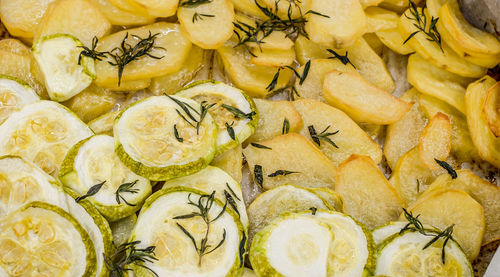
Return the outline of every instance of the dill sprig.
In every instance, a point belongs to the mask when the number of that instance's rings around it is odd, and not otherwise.
[[[223,233],[222,238],[217,245],[213,246],[208,243],[208,236],[210,232],[210,227],[213,222],[217,220],[223,215],[226,210],[227,206],[227,201],[217,216],[210,218],[210,211],[213,206],[215,198],[215,190],[210,195],[206,194],[199,197],[197,202],[193,202],[191,199],[191,194],[188,195],[188,205],[194,206],[197,210],[197,211],[187,214],[174,217],[172,218],[177,220],[182,219],[188,219],[196,217],[200,217],[204,221],[206,225],[206,230],[204,236],[198,244],[193,236],[193,235],[180,224],[176,223],[181,230],[192,242],[198,255],[198,266],[201,266],[203,256],[207,255],[213,252],[219,248],[225,241],[226,237],[226,229],[223,229]]]
[[[263,171],[262,166],[257,164],[257,165],[254,166],[254,178],[255,182],[259,185],[260,188],[263,188]]]
[[[127,200],[120,194],[125,192],[135,194],[139,192],[139,189],[132,188],[136,183],[137,185],[138,180],[136,180],[132,182],[125,183],[119,186],[115,193],[116,201],[120,205],[122,200],[126,205],[131,206],[136,206],[136,204],[132,204],[128,202],[127,201]]]
[[[214,0],[186,0],[180,3],[181,8],[182,7],[193,8],[203,4],[206,4],[211,2]]]
[[[233,114],[235,118],[246,119],[252,120],[256,113],[255,111],[251,111],[250,113],[245,113],[236,107],[231,106],[226,104],[222,104],[221,106]]]
[[[287,176],[287,175],[299,173],[299,172],[294,171],[282,170],[278,170],[268,175],[268,177],[272,177],[271,178],[279,176]]]
[[[98,193],[99,191],[106,182],[107,181],[102,181],[102,182],[92,186],[93,187],[90,187],[86,194],[78,197],[76,198],[75,199],[76,202],[80,202],[81,201]]]
[[[288,134],[290,129],[290,123],[288,119],[286,117],[283,122],[282,131],[283,136],[284,134]]]
[[[155,59],[160,59],[164,57],[153,56],[150,52],[155,49],[165,49],[161,47],[154,46],[155,40],[159,34],[159,33],[152,35],[150,31],[147,38],[142,38],[135,35],[131,36],[139,41],[133,46],[127,42],[129,37],[129,33],[127,32],[120,45],[120,47],[116,47],[107,53],[112,60],[107,62],[110,64],[118,67],[118,86],[120,86],[123,73],[125,67],[131,62],[145,56]]]
[[[329,136],[335,135],[335,134],[339,133],[339,130],[332,132],[327,132],[330,127],[330,125],[327,126],[323,131],[318,134],[313,125],[311,125],[307,127],[312,140],[320,147],[321,145],[321,140],[323,140],[330,144],[335,148],[339,148],[336,144]]]
[[[152,274],[157,277],[160,277],[152,269],[145,265],[146,262],[153,263],[158,260],[155,256],[154,249],[155,251],[155,246],[149,246],[145,248],[136,248],[137,245],[141,243],[141,241],[134,241],[119,245],[118,247],[112,256],[108,257],[104,254],[104,262],[106,266],[110,273],[109,277],[121,277],[128,276],[127,272],[133,270],[125,266],[132,265],[138,266],[148,270]]]
[[[253,143],[250,143],[251,145],[257,148],[271,150],[273,149],[269,147],[261,144],[255,143],[251,142]]]
[[[453,168],[451,165],[444,161],[441,161],[437,159],[434,159],[438,165],[445,169],[452,178],[452,179],[456,179],[458,177],[457,173]]]
[[[216,16],[211,14],[205,14],[196,12],[193,14],[192,21],[193,23],[197,22],[199,20],[203,20],[205,18],[212,18]]]
[[[437,29],[436,25],[439,19],[440,18],[436,18],[432,17],[429,25],[427,21],[427,16],[425,12],[426,6],[423,6],[421,12],[419,12],[418,7],[414,2],[410,0],[408,9],[412,16],[408,16],[405,12],[405,17],[415,22],[413,24],[418,30],[409,35],[403,43],[404,45],[408,41],[414,36],[418,33],[421,32],[426,35],[428,41],[435,42],[439,45],[440,49],[444,52],[441,41],[441,36]]]
[[[106,56],[108,52],[101,52],[96,50],[98,42],[98,38],[94,36],[92,41],[92,45],[91,48],[89,48],[85,46],[79,46],[77,47],[84,49],[79,53],[78,62],[78,66],[79,64],[80,66],[82,57],[84,56],[100,61],[104,58],[106,58]]]
[[[328,59],[337,59],[345,65],[350,64],[355,68],[356,68],[353,63],[352,63],[348,57],[348,52],[346,51],[345,55],[341,55],[339,54],[335,51],[331,49],[327,49],[328,52],[334,56],[332,57],[328,57]]]
[[[191,126],[196,129],[198,136],[199,134],[199,129],[210,108],[212,108],[216,103],[208,104],[207,105],[207,101],[201,101],[199,111],[187,103],[165,94],[169,98],[173,101],[180,107],[184,114],[180,111],[176,109],[177,114],[187,123]],[[176,126],[174,126],[174,136],[175,134]]]

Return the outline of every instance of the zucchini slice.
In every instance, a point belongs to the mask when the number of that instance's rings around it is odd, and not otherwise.
[[[73,145],[82,140],[93,135],[92,131],[74,114],[70,110],[59,104],[52,101],[43,100],[24,106],[20,111],[13,114],[0,126],[0,156],[5,155],[14,155],[22,157],[29,161],[33,162],[49,174],[53,176],[57,176],[61,164],[67,152]]]
[[[128,243],[127,242],[136,223],[137,219],[137,215],[135,213],[131,215],[114,222],[110,223],[110,227],[113,235],[113,239],[114,245],[118,247],[124,243]]]
[[[227,202],[229,207],[239,218],[246,230],[249,223],[245,204],[243,200],[241,185],[237,182],[227,173],[221,169],[213,166],[209,166],[204,169],[192,175],[174,179],[167,182],[166,181],[162,188],[180,187],[184,187],[196,189],[208,194],[212,193],[214,191],[216,192],[215,197],[222,202]]]
[[[33,89],[25,82],[21,80],[11,76],[5,75],[0,74],[0,125],[14,112],[20,110],[24,106],[28,104],[34,103],[40,99]]]
[[[179,96],[164,96],[152,96],[131,104],[116,117],[113,131],[116,145],[115,151],[125,165],[137,174],[154,181],[164,181],[193,174],[206,167],[215,156],[217,131],[216,123],[209,113],[210,105],[203,103],[199,104],[194,100]]]
[[[33,47],[33,53],[44,77],[46,87],[51,100],[61,102],[67,100],[80,92],[90,85],[95,76],[94,59],[80,54],[83,45],[76,37],[66,34],[56,34],[40,38]]]
[[[155,246],[155,254],[157,261],[143,263],[150,271],[138,265],[132,269],[137,277],[150,276],[151,270],[159,276],[226,276],[235,277],[241,275],[246,247],[246,236],[242,225],[236,215],[223,203],[214,197],[215,193],[207,194],[197,190],[179,187],[174,187],[160,190],[147,199],[141,212],[131,236],[130,241],[140,241],[137,247]]]
[[[455,240],[449,239],[445,246],[445,263],[442,262],[442,254],[444,238],[440,238],[428,247],[423,249],[429,242],[433,238],[414,231],[408,230],[401,234],[396,234],[386,240],[378,249],[378,255],[375,275],[382,275],[398,277],[409,276],[474,276],[471,265],[463,251]]]
[[[85,195],[92,187],[97,185],[99,189],[97,193],[90,197],[91,201],[104,216],[110,221],[114,221],[133,214],[141,207],[144,201],[151,193],[152,188],[149,180],[137,175],[124,165],[122,163],[114,151],[114,140],[111,136],[103,135],[95,135],[76,144],[67,154],[62,164],[59,174],[59,178],[63,184],[71,188],[81,195]]]
[[[305,214],[285,213],[274,220],[268,225],[257,233],[252,243],[249,254],[250,261],[254,270],[258,276],[274,277],[283,276],[291,277],[314,276],[327,276],[327,268],[329,257],[329,248],[330,242],[335,238],[329,225],[322,221]]]
[[[396,234],[400,233],[402,229],[406,226],[408,222],[400,221],[392,221],[373,230],[372,234],[374,241],[377,246],[381,245],[385,240]],[[425,224],[424,223],[423,227],[428,230],[437,230],[437,229],[429,225]]]
[[[35,272],[42,276],[94,276],[96,269],[96,255],[94,247],[87,232],[83,228],[71,215],[59,207],[42,202],[31,202],[15,212],[0,220],[0,267],[10,276],[32,276]]]
[[[211,80],[193,83],[180,90],[176,95],[182,96],[188,98],[201,102],[205,101],[209,104],[215,104],[210,110],[211,115],[213,116],[218,128],[217,145],[217,155],[240,144],[253,134],[258,123],[258,114],[255,104],[252,99],[241,90],[223,83]]]

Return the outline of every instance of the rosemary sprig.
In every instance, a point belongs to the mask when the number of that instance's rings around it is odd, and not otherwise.
[[[84,56],[100,61],[107,56],[107,52],[100,52],[96,50],[98,42],[98,38],[94,36],[93,41],[92,39],[92,44],[91,48],[89,48],[85,46],[79,46],[77,47],[84,49],[79,53],[78,62],[78,66],[79,64],[80,66],[82,57]]]
[[[270,91],[271,93],[267,95],[266,96],[266,97],[270,97],[275,94],[280,93],[286,89],[290,88],[291,87],[287,87],[273,91],[276,88],[279,77],[281,70],[286,69],[290,69],[299,80],[299,85],[302,85],[307,77],[310,69],[311,61],[309,60],[305,65],[302,74],[299,74],[295,68],[291,66],[287,66],[279,67],[272,80],[270,83],[266,88],[266,90]],[[295,86],[291,86],[292,90],[298,95],[298,93],[296,90]]]
[[[98,193],[99,191],[106,182],[107,181],[103,181],[103,182],[97,184],[90,187],[86,194],[78,197],[76,198],[75,199],[76,202],[80,202],[81,201]]]
[[[330,144],[335,148],[339,148],[334,141],[333,141],[328,137],[339,133],[339,130],[332,132],[327,132],[330,127],[330,125],[326,127],[323,131],[318,134],[315,129],[313,125],[311,125],[307,127],[312,140],[320,147],[321,145],[321,140],[323,140]]]
[[[244,257],[246,253],[245,246],[247,241],[246,232],[243,232],[242,237],[243,235],[241,242],[240,240],[239,249],[239,255],[240,265],[243,266],[244,261]]]
[[[209,104],[208,105],[206,101],[202,101],[200,104],[200,116],[196,126],[197,134],[198,136],[199,132],[199,129],[201,125],[201,124],[208,113],[209,109],[213,107],[216,103]]]
[[[224,195],[226,200],[235,212],[237,213],[238,217],[240,217],[240,214],[237,208],[236,202],[233,197],[231,193],[230,193],[226,190],[224,190]]]
[[[337,59],[345,65],[350,64],[355,68],[356,68],[353,63],[352,63],[348,57],[348,53],[347,50],[345,55],[341,55],[339,54],[335,51],[331,49],[327,49],[327,51],[333,55],[333,57],[329,57],[328,59]]]
[[[440,49],[444,52],[441,41],[441,36],[437,29],[436,25],[439,19],[437,18],[431,17],[431,21],[428,27],[427,25],[427,16],[425,12],[426,6],[423,6],[420,13],[417,6],[413,1],[410,0],[408,9],[411,15],[412,16],[408,16],[405,12],[405,17],[415,22],[413,24],[418,30],[409,35],[403,43],[404,44],[414,37],[417,33],[421,32],[426,36],[428,41],[435,42],[439,45]]]
[[[453,223],[452,225],[448,227],[444,230],[442,231],[429,241],[423,248],[424,249],[428,248],[430,246],[438,240],[438,239],[443,238],[444,240],[442,247],[441,254],[442,263],[445,264],[445,249],[446,245],[448,242],[452,237],[454,225]]]
[[[257,148],[271,150],[273,149],[267,146],[262,145],[257,143],[252,143],[254,142],[250,143],[251,145]]]
[[[199,133],[199,129],[210,108],[212,108],[216,103],[209,104],[205,101],[200,102],[200,112],[187,103],[165,94],[168,98],[175,102],[181,109],[185,115],[180,111],[176,109],[177,114],[187,123],[191,126],[197,130],[197,136]]]
[[[226,121],[225,124],[226,130],[228,134],[232,140],[236,140],[235,133],[235,132],[232,126],[234,125],[234,121],[230,124],[229,125]]]
[[[435,159],[436,163],[446,170],[448,173],[452,178],[452,179],[456,179],[458,177],[457,173],[453,168],[451,165],[444,161],[441,161],[437,159]]]
[[[260,186],[258,187],[263,188],[263,173],[262,166],[257,164],[257,165],[254,166],[254,176],[255,182]]]
[[[180,3],[181,8],[182,7],[185,7],[192,8],[196,7],[200,5],[212,2],[214,0],[186,0]]]
[[[204,17],[208,18],[212,18],[216,16],[211,14],[205,14],[196,12],[193,14],[192,21],[193,23],[197,22],[199,20],[203,20]]]
[[[198,245],[195,238],[180,224],[176,223],[177,225],[185,235],[189,237],[193,244],[198,255],[198,266],[201,266],[203,256],[207,255],[213,252],[219,248],[225,241],[226,237],[226,229],[223,229],[223,233],[222,238],[216,246],[213,246],[208,243],[208,236],[210,232],[210,227],[213,222],[217,220],[223,215],[226,210],[227,206],[227,201],[217,216],[210,218],[210,211],[213,206],[215,198],[215,190],[210,195],[206,194],[199,197],[197,202],[193,202],[191,199],[191,194],[188,195],[188,205],[194,206],[197,210],[197,211],[187,214],[174,217],[172,218],[177,220],[182,219],[188,219],[196,217],[200,217],[204,221],[206,225],[206,229],[204,237],[203,237]]]
[[[104,262],[106,266],[110,273],[109,277],[121,277],[128,276],[127,272],[132,270],[130,268],[126,268],[127,265],[135,265],[146,269],[152,274],[157,277],[160,277],[152,269],[145,265],[146,262],[153,263],[158,260],[155,256],[154,249],[155,251],[155,246],[149,246],[145,248],[136,248],[136,246],[142,242],[140,241],[134,241],[119,245],[118,247],[112,256],[108,257],[104,254]]]
[[[175,123],[173,128],[174,130],[174,135],[177,141],[181,142],[181,143],[183,142],[183,138],[179,135],[176,124]]]
[[[288,134],[290,129],[290,123],[288,119],[286,118],[285,118],[283,123],[282,130],[282,134]]]
[[[132,188],[136,183],[137,185],[138,180],[136,180],[132,182],[125,183],[119,186],[115,193],[116,201],[119,204],[121,204],[120,200],[122,200],[126,205],[131,206],[136,206],[136,204],[132,204],[126,201],[126,199],[119,193],[123,193],[126,192],[135,194],[139,192],[139,189],[136,189]]]
[[[234,198],[235,198],[239,201],[241,201],[241,199],[237,196],[233,190],[226,181],[226,186],[228,190]]]
[[[226,104],[222,104],[221,106],[233,114],[235,118],[246,119],[252,120],[256,113],[257,112],[253,111],[249,113],[245,113],[239,109],[235,107]]]
[[[160,59],[164,57],[153,56],[150,52],[154,49],[165,49],[161,47],[154,46],[155,40],[159,34],[159,33],[152,35],[150,31],[147,38],[142,38],[136,35],[132,35],[135,39],[140,40],[133,46],[128,43],[129,33],[127,32],[120,45],[120,47],[116,47],[107,53],[112,60],[107,62],[110,64],[118,67],[118,86],[120,86],[123,73],[125,67],[131,62],[145,56],[155,59]]]
[[[300,173],[295,171],[282,170],[278,170],[268,175],[268,177],[269,177],[286,176],[291,174]]]
[[[280,73],[280,72],[283,68],[284,67],[279,67],[277,71],[273,77],[273,78],[270,83],[266,88],[266,90],[271,92],[272,91],[275,89],[277,84]]]

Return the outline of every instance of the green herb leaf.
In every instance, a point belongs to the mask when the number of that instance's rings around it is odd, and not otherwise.
[[[303,73],[300,78],[299,84],[302,85],[307,77],[310,69],[311,64],[311,60],[310,60],[305,64]]]
[[[257,148],[263,149],[272,150],[272,148],[256,143],[252,143],[254,142],[250,143],[251,145]]]
[[[249,113],[245,113],[239,109],[235,107],[226,104],[222,104],[221,106],[233,114],[235,118],[246,119],[252,120],[256,113],[257,112],[253,111]]]
[[[100,61],[104,58],[105,58],[108,52],[100,52],[96,50],[98,42],[98,38],[94,36],[92,42],[92,44],[91,48],[89,48],[85,46],[78,46],[78,48],[82,48],[83,50],[79,53],[78,62],[78,66],[79,64],[80,66],[82,57],[84,56]]]
[[[208,18],[212,18],[216,16],[214,15],[208,14],[204,14],[195,12],[193,15],[192,19],[192,23],[194,23],[198,21],[199,20],[203,20],[204,17]]]
[[[125,183],[119,186],[115,193],[116,201],[118,204],[122,204],[120,202],[121,199],[126,205],[133,206],[137,206],[134,204],[132,204],[126,201],[126,199],[120,194],[126,192],[135,194],[139,192],[139,190],[138,189],[134,189],[132,188],[138,181],[139,180],[135,180],[135,181],[127,183]]]
[[[456,179],[458,176],[456,172],[451,165],[444,161],[441,161],[437,159],[434,159],[441,167],[445,169],[452,178],[452,179]]]
[[[239,249],[239,255],[240,265],[243,266],[244,262],[244,258],[246,253],[245,249],[246,241],[247,243],[247,238],[245,232],[243,232],[243,236],[241,242],[240,240]]]
[[[352,65],[355,69],[356,68],[353,63],[352,63],[348,57],[348,53],[346,50],[346,54],[343,56],[339,54],[335,51],[331,49],[327,49],[328,52],[334,55],[332,56],[334,57],[330,57],[327,59],[337,59],[341,61],[343,63],[341,64],[347,65],[348,63]]]
[[[90,187],[86,194],[78,197],[74,200],[77,202],[79,202],[98,193],[99,191],[106,182],[107,181],[103,181],[103,182],[97,184]]]
[[[181,137],[180,136],[177,129],[176,124],[174,124],[174,135],[177,140],[178,141],[182,143],[183,142],[183,138]]]
[[[275,88],[276,87],[280,72],[283,69],[280,67],[273,77],[273,78],[271,82],[266,88],[266,90],[271,91],[273,91]]]
[[[269,177],[286,176],[292,174],[299,173],[299,172],[284,170],[278,170],[273,173],[269,174],[268,177]]]
[[[288,134],[290,129],[290,124],[287,118],[285,118],[283,123],[282,130],[282,134]]]
[[[108,257],[103,254],[104,258],[104,263],[109,272],[109,277],[122,277],[127,276],[127,272],[130,271],[129,265],[133,265],[144,268],[150,272],[154,276],[158,277],[160,276],[156,273],[149,267],[144,264],[149,263],[153,263],[158,260],[155,256],[154,249],[155,251],[155,246],[149,246],[145,248],[136,248],[137,245],[141,243],[141,241],[134,241],[126,243],[119,245],[116,250],[112,256]]]
[[[228,190],[234,198],[235,198],[239,201],[241,201],[241,200],[235,193],[226,181],[226,186]]]
[[[318,134],[315,129],[313,125],[311,125],[307,127],[312,140],[315,143],[320,147],[321,145],[321,140],[323,140],[330,144],[335,148],[339,148],[334,141],[329,138],[329,136],[335,135],[340,131],[338,130],[334,132],[327,132],[330,127],[330,125],[325,128],[322,132]]]
[[[240,217],[240,214],[237,208],[236,202],[235,201],[231,194],[226,190],[224,190],[224,195],[226,200],[236,213],[237,213],[238,217]]]
[[[235,133],[235,132],[232,126],[233,126],[234,122],[230,123],[232,124],[230,125],[226,122],[225,121],[225,126],[228,133],[228,134],[232,140],[236,140]]]
[[[316,215],[317,211],[317,208],[316,207],[312,207],[308,209],[311,210],[312,214],[312,215]]]
[[[258,187],[263,188],[263,173],[262,166],[260,165],[255,165],[254,168],[254,176],[255,182],[260,186]]]
[[[441,37],[436,25],[439,19],[437,18],[431,17],[431,21],[428,27],[427,24],[427,16],[425,12],[426,6],[423,6],[421,12],[419,12],[418,7],[414,1],[410,0],[408,9],[411,15],[411,17],[404,13],[405,17],[415,22],[412,24],[418,29],[407,37],[403,43],[404,44],[414,37],[417,33],[421,32],[426,36],[428,41],[435,42],[439,45],[440,49],[444,52],[441,41]]]

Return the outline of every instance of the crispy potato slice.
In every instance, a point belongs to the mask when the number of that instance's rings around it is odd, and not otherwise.
[[[360,2],[363,7],[376,6],[384,0],[360,0]]]
[[[421,222],[443,230],[453,224],[453,236],[463,249],[470,261],[472,261],[478,256],[480,249],[482,240],[485,230],[485,219],[483,207],[475,200],[465,192],[461,190],[449,189],[437,190],[425,197],[422,197],[407,209],[415,215],[419,215]],[[400,220],[404,220],[404,214],[401,214]]]
[[[361,122],[379,124],[391,124],[401,119],[410,109],[413,104],[402,101],[386,91],[370,83],[360,75],[356,73],[342,72],[335,70],[326,75],[324,80],[323,91],[324,97],[327,103],[341,109],[357,122]]]
[[[324,103],[310,99],[302,99],[292,102],[292,103],[301,116],[303,121],[303,126],[299,133],[311,141],[337,166],[353,154],[363,155],[371,157],[377,164],[381,162],[382,156],[382,152],[378,144],[371,139],[351,118],[341,111]],[[319,136],[324,129],[326,133],[336,133],[325,137],[326,139],[316,137],[313,139],[311,133],[311,127]],[[335,146],[327,141],[327,139],[333,142]]]
[[[323,86],[325,75],[333,70],[337,70],[343,72],[350,72],[355,73],[356,69],[350,64],[345,65],[337,59],[312,59],[309,67],[309,71],[307,76],[301,85],[301,80],[298,78],[296,79],[295,84],[297,91],[301,98],[305,98],[314,99],[320,101],[324,101],[323,94]],[[298,73],[302,76],[304,73],[305,65],[303,65],[297,69]]]
[[[398,14],[392,11],[388,10],[378,7],[369,7],[365,9],[366,21],[367,21],[365,33],[371,33],[383,30],[393,29],[397,28],[399,18]]]
[[[403,201],[370,157],[353,155],[339,166],[336,178],[335,190],[343,197],[344,201],[345,212],[350,215],[370,229],[373,229],[397,218],[403,206]]]
[[[401,55],[407,55],[412,53],[415,52],[408,44],[403,44],[404,40],[401,34],[397,28],[385,30],[378,31],[377,30],[376,35],[380,40],[383,44],[393,51]]]
[[[375,33],[365,33],[363,36],[363,38],[367,43],[373,50],[378,56],[381,56],[383,52],[384,48],[384,44],[382,42],[377,36]]]
[[[435,18],[439,17],[439,12],[441,8],[447,1],[448,0],[426,0],[426,5],[428,9],[427,9],[430,16]],[[407,6],[408,8],[408,5]]]
[[[449,116],[439,112],[429,120],[420,137],[418,146],[419,154],[423,164],[432,170],[437,170],[439,166],[434,159],[442,160],[446,160],[450,153],[451,145],[452,128]]]
[[[253,48],[252,53],[256,56],[252,56],[250,60],[252,64],[273,67],[281,67],[285,66],[290,65],[294,62],[295,58],[295,52],[293,48],[285,50],[265,49],[260,50],[259,48]]]
[[[179,1],[175,0],[164,0],[160,1],[156,0],[132,0],[146,8],[147,11],[150,15],[158,17],[169,17],[175,15]]]
[[[120,9],[111,3],[111,0],[90,0],[91,3],[95,5],[108,20],[112,25],[132,26],[149,24],[154,23],[155,17],[148,15],[142,15],[135,13],[133,13]]]
[[[462,77],[443,69],[437,67],[423,58],[418,54],[414,54],[409,57],[407,69],[408,75],[408,82],[421,92],[435,97],[446,102],[465,114],[465,102],[464,104],[465,89],[471,80],[471,79]]]
[[[500,81],[495,86],[488,90],[486,98],[484,103],[483,110],[484,115],[490,129],[496,137],[500,137]]]
[[[415,103],[409,111],[398,121],[388,126],[387,129],[384,147],[384,152],[388,165],[393,169],[394,169],[399,158],[414,147],[418,145],[419,138],[426,124],[426,120],[425,115],[422,111],[417,101],[419,92],[416,89],[412,88],[403,95],[401,99],[407,102],[413,102]]]
[[[408,9],[400,18],[398,28],[402,36],[405,40],[412,34],[416,32],[407,42],[418,54],[436,66],[464,77],[482,77],[486,72],[486,68],[476,65],[466,61],[460,57],[445,43],[438,44],[437,42],[428,40],[428,37],[423,32],[417,32],[418,30],[413,19],[415,18]],[[429,26],[431,19],[426,10],[426,26]],[[419,14],[422,18],[423,13],[421,8],[417,8]]]
[[[235,10],[236,10],[248,15],[259,18],[266,18],[264,14],[258,7],[255,2],[255,0],[231,0],[234,6]]]
[[[397,13],[401,13],[408,8],[409,1],[407,0],[383,0],[379,5],[380,7],[397,12]],[[415,3],[421,2],[420,0],[416,0]]]
[[[240,183],[242,179],[242,165],[243,159],[242,150],[242,146],[238,145],[237,147],[232,148],[217,156],[212,160],[211,165],[218,167],[223,170],[227,173],[235,180]]]
[[[468,169],[456,170],[458,178],[452,179],[449,174],[443,174],[436,178],[436,179],[421,196],[423,198],[430,194],[433,194],[435,191],[443,189],[457,189],[465,191],[473,198],[482,205],[484,211],[486,228],[482,242],[482,246],[500,239],[500,188],[496,185],[482,179]]]
[[[358,0],[311,0],[309,9],[329,17],[314,14],[310,14],[308,21],[304,27],[313,42],[324,45],[332,46],[335,48],[343,48],[351,45],[364,33],[366,24],[366,18],[361,5]]]
[[[256,142],[266,140],[281,135],[285,119],[289,122],[290,132],[299,132],[303,125],[302,118],[290,101],[273,101],[261,99],[254,99],[255,104],[259,113],[259,120],[258,125],[254,133],[247,141],[250,142]]]
[[[192,6],[184,6],[181,4],[178,10],[177,15],[179,21],[188,38],[196,45],[205,49],[216,49],[223,45],[233,34],[233,20],[235,16],[233,5],[229,0],[214,0],[209,2],[191,7]]]
[[[147,38],[149,34],[153,35],[158,34],[155,39],[154,44],[154,48],[148,53],[156,57],[163,57],[160,59],[156,59],[146,56],[144,56],[129,63],[124,69],[121,81],[135,81],[160,76],[177,71],[181,68],[191,48],[191,44],[184,34],[180,29],[179,24],[159,22],[154,24],[132,29],[121,31],[102,38],[97,48],[101,52],[113,50],[115,47],[119,47],[126,35],[128,34],[127,43],[133,46],[139,42],[135,36],[142,38]],[[110,64],[106,59],[101,61],[96,61],[96,71],[97,75],[96,84],[102,86],[118,84],[118,67]]]
[[[103,14],[96,7],[86,0],[58,0],[50,5],[41,20],[37,30],[35,33],[34,41],[37,41],[38,39],[49,35],[61,33],[73,35],[79,39],[85,46],[90,47],[94,37],[100,38],[108,33],[111,29],[111,24]]]
[[[151,85],[151,79],[142,79],[140,80],[126,81],[122,81],[119,86],[118,83],[116,83],[98,84],[99,87],[105,88],[112,91],[125,92],[135,91],[147,88]]]
[[[299,35],[295,42],[295,48],[297,61],[302,65],[306,64],[309,60],[322,59],[326,59],[330,57],[330,55],[327,51],[328,47],[317,44],[303,36]],[[343,53],[338,53],[341,54]]]
[[[142,5],[138,3],[134,0],[109,0],[113,5],[122,10],[135,14],[143,16],[147,16],[148,14],[148,10]]]
[[[11,35],[28,39],[33,38],[35,29],[36,30],[41,19],[48,7],[50,3],[56,0],[8,0],[6,1],[0,1],[0,19]]]
[[[482,159],[489,162],[498,168],[500,168],[500,138],[497,138],[490,129],[486,120],[485,115],[482,111],[485,100],[488,94],[488,90],[493,89],[496,82],[493,78],[486,76],[469,85],[465,96],[465,100],[467,112],[467,121],[472,140],[479,154]]]
[[[243,149],[243,153],[248,163],[254,181],[259,185],[259,178],[255,178],[256,166],[261,166],[262,172],[262,187],[267,190],[281,185],[290,183],[305,187],[328,187],[333,188],[335,183],[335,178],[336,166],[317,148],[303,136],[295,133],[289,133],[258,143],[272,149],[266,149],[260,148],[250,145]],[[285,176],[276,174],[284,170],[294,172]]]

